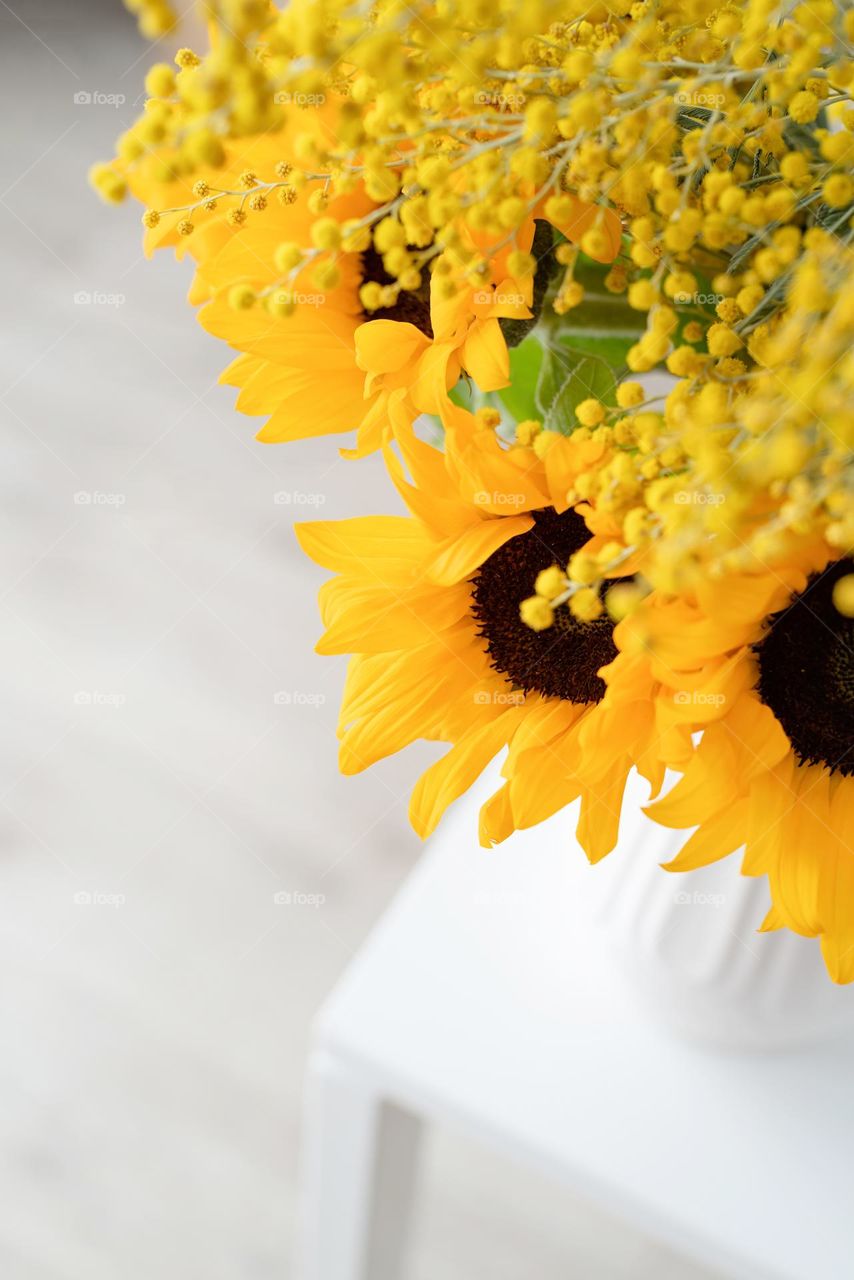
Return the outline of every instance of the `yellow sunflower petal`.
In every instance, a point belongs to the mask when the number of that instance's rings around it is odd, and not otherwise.
[[[667,871],[678,872],[693,870],[722,859],[735,851],[743,845],[748,811],[748,802],[746,798],[742,798],[704,822],[687,841],[677,856],[661,866]]]
[[[746,850],[742,866],[743,873],[747,875],[759,875],[768,874],[775,862],[779,844],[785,830],[784,825],[795,802],[792,786],[793,760],[790,756],[773,769],[760,773],[752,780],[749,793],[749,809],[746,830]]]
[[[763,933],[776,931],[785,927],[785,920],[779,911],[772,905],[769,909],[760,926],[758,932]]]
[[[390,449],[384,449],[384,456],[389,473],[395,486],[412,514],[436,532],[441,539],[457,536],[470,526],[481,522],[477,511],[465,508],[460,502],[446,468],[440,463],[441,475],[436,477],[431,473],[428,481],[416,475],[419,459],[418,448],[427,449],[430,454],[437,453],[412,436],[405,443],[401,440],[401,446],[416,482],[411,484],[406,480],[402,466]]]
[[[409,810],[410,820],[416,832],[424,839],[431,834],[448,806],[473,784],[486,766],[507,742],[518,713],[514,708],[502,712],[492,721],[470,731],[439,760],[422,775],[413,792]]]
[[[419,412],[432,414],[441,417],[450,401],[447,393],[458,381],[461,369],[459,351],[455,343],[442,343],[434,341],[422,353],[407,378],[407,389]]]
[[[820,893],[823,930],[821,941],[822,951],[829,974],[836,983],[854,982],[854,785],[849,777],[838,780],[831,801],[831,825],[836,836],[835,846],[829,853],[823,875]]]
[[[547,748],[539,749],[533,748],[521,756],[510,780],[510,794],[514,823],[517,829],[526,829],[547,819],[573,801],[582,793],[583,785],[574,767],[565,767],[560,761],[560,753]]]
[[[386,689],[376,691],[376,700],[369,712],[342,729],[338,763],[345,774],[356,773],[422,738],[430,739],[436,736],[437,704],[452,702],[456,698],[465,698],[470,679],[467,671],[450,662],[440,647],[425,653],[422,662],[401,672],[398,681],[389,680]]]
[[[378,516],[298,523],[294,527],[300,545],[305,553],[320,565],[339,573],[366,573],[369,579],[384,582],[387,574],[410,571],[419,564],[430,544],[420,525],[405,516]]]
[[[737,782],[734,769],[735,757],[728,735],[720,726],[712,726],[705,731],[703,738],[683,776],[666,796],[644,810],[657,822],[668,827],[691,827],[714,817],[717,812],[734,800]]]
[[[596,787],[585,789],[582,794],[581,812],[576,832],[577,838],[591,863],[596,863],[612,851],[617,843],[623,794],[628,774],[628,764],[623,759],[597,781]]]
[[[482,847],[490,848],[508,838],[515,830],[510,799],[510,783],[504,783],[499,789],[481,808],[479,818],[479,841]]]
[[[486,392],[496,390],[506,386],[510,377],[509,352],[497,318],[475,321],[463,345],[461,356],[463,365],[473,378],[480,390]]]
[[[450,586],[471,576],[484,561],[511,538],[525,532],[535,524],[530,514],[501,519],[485,520],[468,528],[461,534],[442,546],[427,566],[426,573],[430,581],[438,585]]]
[[[756,694],[751,690],[736,701],[726,718],[726,729],[730,736],[738,758],[738,772],[744,781],[772,769],[791,752],[790,743],[782,727],[770,709],[762,703]]]
[[[337,434],[352,431],[360,424],[362,405],[353,378],[331,376],[324,385],[310,374],[295,374],[288,379],[277,398],[276,408],[267,422],[257,433],[257,439],[266,443],[279,443],[328,434]]]
[[[821,889],[828,843],[832,835],[829,798],[830,780],[826,772],[801,766],[795,774],[794,791],[795,802],[780,834],[776,861],[769,871],[769,880],[773,902],[784,917],[789,928],[805,936],[817,936],[822,930]]]
[[[510,777],[518,759],[527,751],[542,748],[560,738],[585,714],[585,707],[564,700],[531,694],[525,698],[527,713],[514,736],[503,770],[504,777]]]
[[[365,322],[356,328],[354,337],[357,363],[361,369],[375,373],[396,372],[411,362],[426,349],[430,340],[413,324],[381,319]]]
[[[599,226],[604,230],[606,237],[606,245],[602,252],[595,255],[596,259],[604,263],[612,262],[619,252],[622,235],[622,226],[619,217],[613,209],[590,204],[573,196],[573,208],[569,218],[556,226],[574,244],[579,244],[586,231],[595,226]]]
[[[302,308],[299,313],[287,318],[275,318],[261,308],[234,310],[225,298],[217,298],[199,312],[199,321],[204,329],[238,349],[291,368],[337,369],[342,370],[354,368],[354,337],[357,321],[342,312],[321,307]]]
[[[403,589],[337,578],[325,584],[320,593],[321,611],[327,630],[315,648],[319,654],[382,653],[423,645],[425,640],[440,633],[467,615],[470,605],[470,593],[466,585],[438,590],[423,586]]]

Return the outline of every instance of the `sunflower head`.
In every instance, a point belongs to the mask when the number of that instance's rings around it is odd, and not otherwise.
[[[605,689],[598,670],[615,656],[610,619],[581,624],[561,605],[550,630],[538,633],[525,624],[519,611],[542,571],[597,543],[578,511],[551,503],[545,469],[530,451],[503,448],[491,433],[492,446],[478,454],[480,471],[464,451],[450,468],[450,457],[414,439],[401,446],[407,471],[389,449],[384,456],[411,517],[322,522],[297,526],[300,542],[311,557],[338,574],[322,589],[321,604],[327,630],[319,646],[321,652],[353,654],[340,717],[342,769],[352,773],[419,738],[450,743],[450,750],[420,779],[410,811],[415,829],[427,836],[448,804],[465,790],[498,752],[510,748],[503,769],[506,782],[482,811],[481,838],[488,845],[582,797],[579,838],[592,859],[605,855],[616,841],[622,789],[630,766],[642,756],[623,744],[615,748],[607,711],[596,721]],[[628,716],[638,745],[646,732],[646,710]],[[658,773],[651,765],[646,775],[657,785]]]
[[[599,703],[606,689],[598,671],[617,656],[612,634],[613,622],[605,615],[591,622],[579,622],[564,603],[554,611],[552,627],[536,631],[522,620],[519,604],[529,596],[539,574],[556,563],[566,565],[572,556],[592,540],[582,515],[572,508],[560,513],[550,506],[533,512],[533,527],[496,550],[478,569],[472,581],[472,611],[479,624],[486,647],[495,668],[521,689],[581,704]]]
[[[650,808],[650,815],[667,827],[696,828],[666,869],[686,872],[743,849],[742,873],[768,877],[772,905],[762,929],[786,927],[804,936],[819,937],[830,976],[837,982],[854,982],[854,620],[847,613],[847,582],[854,570],[854,559],[832,559],[828,545],[805,537],[787,564],[751,574],[706,579],[696,591],[681,597],[653,593],[614,633],[620,655],[604,674],[609,688],[605,701],[620,712],[631,698],[646,698],[653,708],[661,759],[681,775],[670,792]]]
[[[801,763],[819,765],[846,778],[854,775],[854,618],[846,616],[834,604],[835,586],[854,572],[854,562],[847,557],[810,576],[804,589],[794,596],[785,608],[768,618],[762,637],[753,645],[758,667],[757,691],[763,702],[771,709],[790,740],[794,752]]]

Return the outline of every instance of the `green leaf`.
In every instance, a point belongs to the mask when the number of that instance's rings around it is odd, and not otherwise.
[[[561,337],[577,334],[600,337],[621,337],[635,341],[645,332],[645,317],[642,313],[630,307],[624,296],[606,292],[600,293],[585,289],[585,295],[581,303],[561,318],[560,329]]]
[[[603,360],[615,371],[622,371],[625,367],[628,352],[634,344],[635,339],[615,335],[609,336],[592,335],[587,333],[572,333],[562,340],[563,344],[571,350],[595,356]]]
[[[583,286],[585,293],[582,303],[558,319],[555,331],[559,337],[579,335],[604,338],[618,336],[635,340],[645,331],[645,315],[629,306],[625,294],[614,294],[605,287],[604,281],[610,270],[609,266],[594,262],[580,253],[573,272],[574,279]]]
[[[569,352],[560,352],[550,347],[544,350],[543,356],[535,391],[535,401],[536,417],[544,418],[557,395],[558,391],[576,362]]]
[[[544,356],[542,344],[536,336],[531,335],[518,346],[510,350],[510,384],[498,392],[499,399],[517,423],[536,416],[537,412],[535,393]]]
[[[449,392],[449,397],[453,403],[460,407],[471,411],[474,409],[473,386],[469,379],[461,377]]]
[[[572,351],[565,347],[547,349],[538,384],[538,404],[545,429],[570,434],[578,425],[575,415],[576,406],[584,400],[592,397],[607,403],[613,398],[615,383],[614,372],[605,361],[597,356]]]

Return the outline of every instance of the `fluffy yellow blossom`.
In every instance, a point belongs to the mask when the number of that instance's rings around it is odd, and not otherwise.
[[[552,625],[554,618],[554,611],[550,602],[538,594],[522,601],[520,605],[520,616],[522,621],[534,631],[539,631],[547,629]]]
[[[755,556],[784,557],[791,537],[817,536],[846,551],[853,541],[854,359],[849,350],[854,311],[854,110],[852,106],[854,17],[828,0],[770,10],[766,0],[714,7],[708,0],[647,0],[625,8],[552,0],[497,9],[467,1],[434,7],[427,36],[420,13],[380,0],[355,16],[348,0],[307,0],[300,4],[211,5],[211,47],[179,50],[173,66],[158,62],[146,75],[146,107],[118,141],[114,160],[92,168],[91,184],[110,203],[147,189],[146,236],[219,256],[218,288],[229,308],[223,331],[236,335],[245,400],[258,395],[253,373],[271,320],[303,324],[297,276],[310,294],[340,291],[347,303],[332,322],[346,335],[375,323],[372,340],[342,358],[360,396],[366,383],[392,414],[410,394],[423,356],[430,393],[418,406],[442,418],[455,385],[490,404],[476,419],[481,445],[546,465],[561,502],[584,503],[640,556],[651,586],[683,586]],[[601,564],[573,564],[566,603],[575,619],[630,608],[615,586],[602,593]],[[133,0],[152,30],[168,21],[165,3]],[[256,155],[259,138],[282,141],[279,164],[262,168]],[[529,583],[532,625],[546,627],[550,602]],[[573,352],[573,337],[604,334],[600,353]],[[637,376],[666,369],[675,383],[646,391]],[[517,347],[539,342],[541,361],[515,364]],[[457,466],[458,437],[448,430],[448,465]],[[299,237],[282,225],[298,213]],[[181,193],[166,208],[159,191]]]
[[[848,574],[837,581],[834,585],[832,596],[833,603],[838,612],[847,618],[854,618],[854,574]]]

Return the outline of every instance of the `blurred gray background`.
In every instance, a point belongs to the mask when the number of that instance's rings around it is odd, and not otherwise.
[[[106,208],[88,191],[84,173],[135,115],[146,65],[172,53],[175,38],[151,51],[118,0],[0,0],[2,131],[2,409],[6,458],[2,470],[2,807],[0,813],[0,1275],[5,1280],[278,1280],[289,1275],[295,1217],[301,1076],[311,1016],[420,852],[406,821],[407,790],[428,753],[388,763],[355,781],[338,778],[334,729],[344,663],[315,657],[317,571],[301,557],[290,529],[291,519],[396,509],[376,463],[343,464],[330,440],[285,447],[261,446],[216,379],[229,354],[200,330],[184,300],[190,271],[164,254],[147,264],[140,253],[139,207]],[[411,1270],[413,1280],[687,1277],[697,1272],[552,1187],[446,1135],[435,1134],[428,1147]]]

